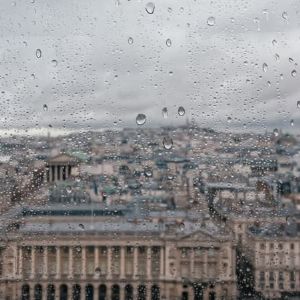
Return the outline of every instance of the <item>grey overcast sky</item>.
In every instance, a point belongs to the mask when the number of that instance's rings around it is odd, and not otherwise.
[[[253,0],[249,1],[237,0],[177,0],[153,1],[155,9],[153,14],[148,14],[145,9],[149,1],[124,0],[0,0],[0,87],[0,128],[5,131],[14,128],[42,128],[50,125],[54,128],[90,128],[136,126],[135,119],[139,112],[147,116],[146,126],[169,125],[181,124],[193,118],[201,126],[218,129],[223,128],[272,130],[276,128],[297,131],[300,127],[300,110],[297,106],[300,96],[300,0]],[[183,106],[187,112],[182,118],[176,113],[179,106]],[[168,107],[168,118],[164,119],[161,112],[164,107]],[[41,49],[41,58],[37,54],[36,49]],[[171,45],[166,43],[167,38],[171,40]],[[48,105],[48,110],[43,109],[44,104]],[[268,65],[264,72],[263,63]],[[294,126],[289,125],[294,119]]]

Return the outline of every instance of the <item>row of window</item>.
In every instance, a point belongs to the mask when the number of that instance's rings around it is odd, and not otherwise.
[[[31,290],[29,285],[26,284],[21,287],[21,299],[24,300],[42,300],[44,294],[47,300],[53,300],[57,299],[62,300],[68,300],[69,293],[71,294],[73,300],[81,300],[81,294],[84,293],[86,300],[108,300],[108,292],[107,288],[105,284],[100,285],[97,289],[98,289],[99,298],[97,299],[94,297],[95,289],[92,285],[88,284],[82,292],[81,286],[76,284],[69,290],[68,286],[64,284],[60,285],[58,291],[56,291],[55,286],[51,284],[48,285],[45,292],[40,284],[35,285],[33,289]],[[121,287],[117,284],[114,284],[111,288],[110,292],[111,296],[110,300],[120,300]],[[137,289],[137,300],[146,300],[147,296],[147,287],[144,285],[139,285]],[[134,294],[134,290],[132,285],[128,284],[124,288],[124,292],[125,300],[133,300]],[[156,285],[152,285],[150,292],[151,294],[151,300],[160,300],[160,288]]]
[[[259,279],[260,281],[264,281],[267,276],[271,282],[275,280],[275,272],[272,271],[268,272],[261,271],[259,274]],[[296,271],[291,271],[287,274],[289,274],[289,280],[291,281],[295,281],[296,279]],[[278,271],[278,280],[280,281],[284,281],[284,272],[280,271],[279,273]]]
[[[275,272],[265,272],[261,271],[259,274],[259,288],[263,289],[266,288],[274,289],[276,286],[276,276]],[[288,281],[285,283],[289,284],[290,288],[291,289],[295,289],[296,281],[296,274],[295,270],[290,272],[286,273],[286,276],[288,273],[288,277],[286,277],[284,272],[278,272],[278,289],[283,290],[284,288],[285,281]],[[284,280],[287,279],[289,280]]]
[[[273,243],[269,243],[269,249],[272,250],[276,248],[279,250],[283,250],[284,247],[282,243],[277,243],[279,244]],[[266,243],[260,243],[260,248],[261,250],[265,250],[267,245]],[[290,250],[294,250],[295,248],[295,244],[293,243],[289,243],[289,248]]]

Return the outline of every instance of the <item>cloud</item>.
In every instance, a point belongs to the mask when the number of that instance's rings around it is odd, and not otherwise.
[[[211,1],[155,1],[155,12],[151,16],[145,11],[146,1],[100,1],[92,0],[82,1],[19,0],[3,3],[3,13],[0,20],[1,68],[1,129],[18,128],[46,127],[50,124],[55,128],[97,128],[115,126],[135,126],[135,118],[138,113],[146,113],[148,126],[183,124],[187,118],[193,118],[202,126],[216,128],[270,130],[276,127],[294,131],[300,121],[300,110],[296,108],[296,103],[300,98],[299,71],[300,54],[298,50],[300,41],[299,17],[300,3],[294,0],[275,3],[269,0],[245,2],[233,0]],[[186,108],[186,117],[180,118],[177,113],[178,105]],[[169,108],[169,119],[163,119],[161,111],[164,106]],[[212,16],[216,19],[214,26],[208,26],[207,19]],[[42,58],[35,57],[36,49],[42,49]],[[262,63],[268,63],[268,72],[263,73]],[[166,39],[172,39],[171,48],[166,45]],[[48,104],[48,112],[43,111],[43,104]],[[297,71],[297,77],[290,76],[293,70]],[[294,128],[290,127],[290,119],[294,119]],[[129,36],[133,39],[133,43],[128,43]],[[274,59],[277,53],[280,60]],[[233,120],[228,123],[228,116]]]

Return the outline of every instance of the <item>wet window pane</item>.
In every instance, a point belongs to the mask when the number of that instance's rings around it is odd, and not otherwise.
[[[299,70],[300,54],[300,1],[248,1],[236,0],[198,1],[70,0],[11,0],[1,3],[0,28],[0,300],[138,300],[205,300],[300,299],[300,108]]]

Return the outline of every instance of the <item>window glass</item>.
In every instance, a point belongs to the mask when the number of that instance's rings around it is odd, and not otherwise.
[[[28,299],[67,300],[137,300],[290,299],[300,299],[300,90],[299,86],[300,40],[300,1],[242,0],[197,1],[193,0],[105,0],[6,0],[1,3],[0,28],[0,300]]]

